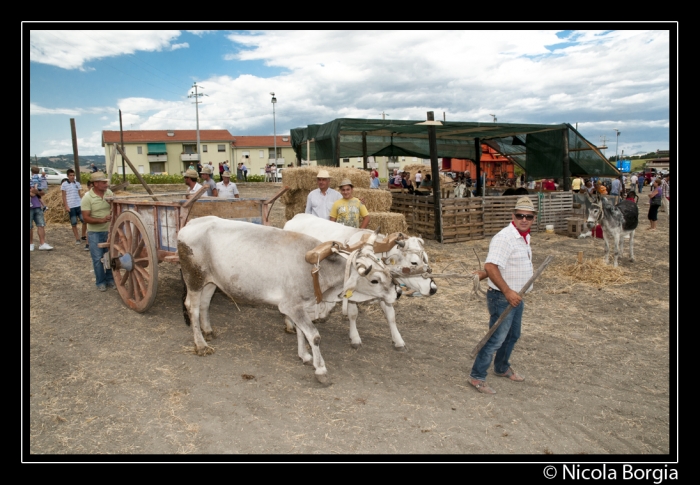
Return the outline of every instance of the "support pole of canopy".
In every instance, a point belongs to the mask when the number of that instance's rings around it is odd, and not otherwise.
[[[433,199],[434,207],[435,229],[435,239],[442,244],[443,241],[442,226],[442,217],[440,191],[440,185],[439,170],[437,156],[437,152],[436,129],[434,125],[428,125],[428,131],[429,149],[431,164],[431,170],[433,182]],[[427,121],[434,121],[434,111],[427,111]]]
[[[333,165],[331,166],[340,167],[340,131],[338,131],[338,134],[336,140],[336,144],[334,156]]]
[[[563,191],[571,191],[571,184],[570,180],[571,176],[570,170],[569,147],[569,132],[568,128],[564,128],[563,133]]]
[[[367,170],[368,166],[367,165],[367,141],[366,136],[367,138],[367,132],[363,130],[362,135],[362,143],[363,165],[363,170]]]
[[[485,191],[482,185],[481,168],[481,157],[482,155],[480,138],[475,138],[475,154],[476,176],[476,191],[477,195],[484,195]]]

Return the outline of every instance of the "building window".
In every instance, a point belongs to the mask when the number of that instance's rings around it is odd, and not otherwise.
[[[150,173],[153,174],[161,173],[165,172],[165,163],[163,162],[151,162],[149,167],[150,169]]]
[[[201,145],[202,147],[202,152],[207,152],[208,150],[207,145]]]
[[[349,163],[349,158],[344,158],[343,161],[343,163]]]
[[[137,146],[137,154],[141,155],[142,153],[142,146]]]
[[[217,151],[220,152],[225,152],[225,144],[221,144],[217,145]]]
[[[264,158],[264,150],[259,150],[259,158]]]
[[[281,155],[281,147],[278,147],[277,150],[277,155],[275,158],[275,149],[273,148],[269,148],[269,158],[272,159],[282,158]]]
[[[188,154],[192,154],[197,153],[197,145],[195,144],[183,144],[183,153]]]

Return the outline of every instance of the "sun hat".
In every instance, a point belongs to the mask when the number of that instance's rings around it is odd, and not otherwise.
[[[231,173],[229,171],[225,171],[222,173],[222,177],[231,177]]]
[[[344,179],[343,179],[339,185],[339,187],[341,187],[347,185],[348,185],[354,188],[354,186],[351,181],[350,179],[346,178]]]
[[[317,178],[330,178],[330,175],[327,170],[323,169],[322,169],[318,171]]]
[[[514,210],[521,210],[530,211],[534,213],[538,213],[529,197],[522,197],[517,200]]]
[[[212,170],[210,166],[208,165],[206,165],[202,168],[201,173],[203,174],[207,174],[211,175],[212,174]]]
[[[98,172],[93,172],[90,176],[90,180],[91,182],[104,181],[108,181],[108,179],[104,173],[100,171],[96,171]]]
[[[184,177],[187,177],[197,179],[199,176],[196,170],[192,169],[187,169],[184,175]]]

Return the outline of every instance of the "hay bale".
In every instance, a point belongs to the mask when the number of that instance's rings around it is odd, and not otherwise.
[[[432,174],[432,170],[430,165],[416,164],[411,164],[403,167],[403,171],[409,173],[409,177],[415,185],[415,175],[419,169],[424,179],[426,174]],[[439,176],[440,182],[441,187],[446,186],[452,187],[454,183],[453,179],[440,172]]]
[[[339,183],[345,178],[349,178],[353,184],[355,188],[369,188],[370,184],[370,177],[369,173],[360,169],[332,167],[314,166],[310,167],[290,167],[284,169],[284,185],[288,186],[293,190],[303,190],[310,191],[318,188],[317,179],[318,170],[324,169],[328,171],[331,179],[330,186],[337,190]]]
[[[370,220],[368,227],[369,229],[376,230],[379,226],[381,234],[390,234],[396,232],[400,232],[407,233],[407,224],[403,214],[388,212],[369,212]]]
[[[287,191],[280,199],[285,206],[285,216],[286,220],[289,220],[297,214],[305,212],[307,197],[310,191],[301,189]]]
[[[353,191],[353,195],[358,198],[361,199],[369,212],[389,212],[392,204],[392,196],[390,190],[378,189],[373,189],[355,188]]]
[[[60,186],[50,186],[41,199],[48,209],[44,213],[44,218],[46,223],[70,223],[69,213],[64,208]]]

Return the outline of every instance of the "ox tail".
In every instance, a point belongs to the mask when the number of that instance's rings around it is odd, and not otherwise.
[[[181,279],[183,287],[182,302],[182,306],[184,319],[187,326],[191,326],[191,322],[188,310],[185,304],[186,299],[187,295],[187,286],[186,286],[182,272],[182,270],[180,270]]]

